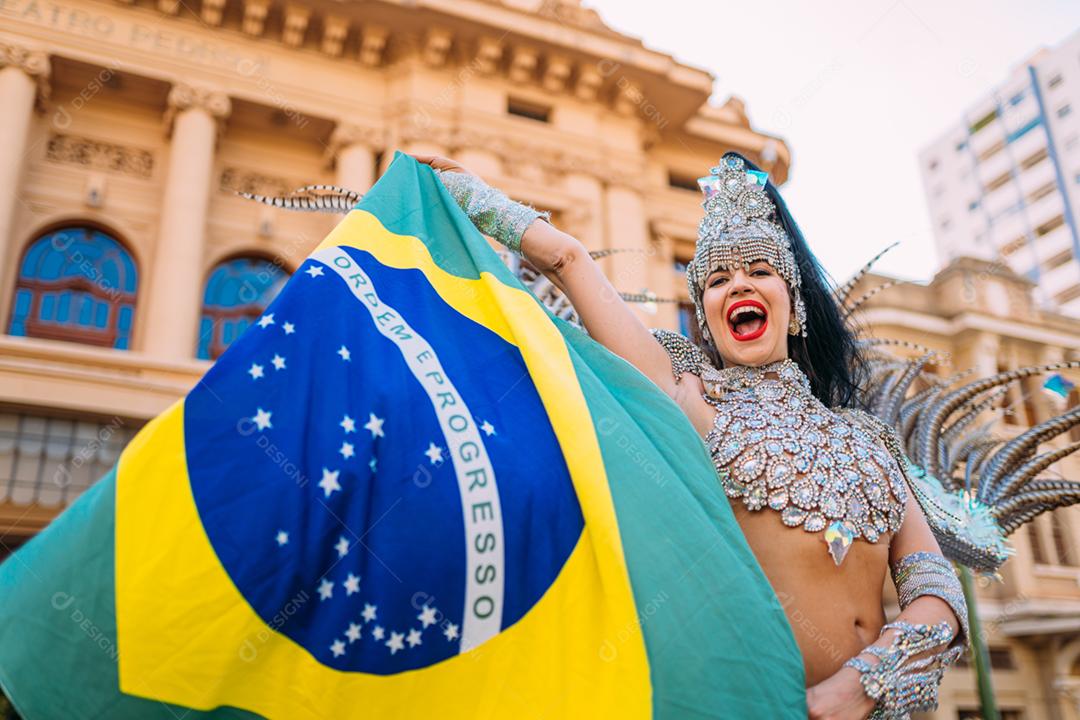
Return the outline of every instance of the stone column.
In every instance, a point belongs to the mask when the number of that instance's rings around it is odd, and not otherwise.
[[[166,178],[158,236],[149,283],[144,285],[147,296],[143,349],[156,357],[185,360],[193,357],[200,314],[204,274],[203,262],[207,214],[211,189],[215,145],[222,123],[230,112],[231,103],[224,93],[177,83],[169,93],[166,120],[172,131],[169,166]]]
[[[50,66],[48,57],[45,53],[0,41],[0,153],[0,267],[14,267],[16,260],[14,255],[18,250],[12,237],[22,175],[36,99],[46,94]]]
[[[610,183],[605,192],[605,206],[607,238],[606,246],[611,249],[630,250],[610,255],[608,276],[616,290],[622,292],[639,293],[649,289],[649,264],[654,261],[655,252],[649,240],[649,231],[645,215],[644,202],[640,191],[617,181]],[[650,327],[656,325],[656,317],[646,312],[642,306],[634,304],[635,313]]]
[[[574,205],[565,212],[566,231],[578,239],[590,251],[602,250],[605,246],[604,227],[604,190],[599,178],[582,172],[570,172],[565,177],[564,186],[566,190],[574,199]]]
[[[376,152],[383,146],[383,133],[377,128],[349,123],[339,123],[330,137],[330,151],[336,163],[336,183],[341,186],[365,194],[376,181]]]

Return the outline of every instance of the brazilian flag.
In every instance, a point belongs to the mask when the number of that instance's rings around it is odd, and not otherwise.
[[[742,538],[700,438],[678,408],[635,369],[547,311],[502,263],[427,167],[400,153],[385,176],[304,262],[261,318],[224,354],[189,394],[147,425],[125,449],[116,467],[45,530],[0,566],[0,684],[24,718],[192,719],[201,718],[806,718],[803,666],[782,608]]]

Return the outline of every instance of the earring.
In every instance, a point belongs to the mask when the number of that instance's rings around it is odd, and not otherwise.
[[[794,336],[800,335],[801,327],[800,323],[794,312],[792,313],[790,318],[789,325],[788,334]]]

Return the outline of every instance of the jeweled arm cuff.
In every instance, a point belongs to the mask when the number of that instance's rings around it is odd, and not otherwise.
[[[512,200],[499,190],[490,186],[477,176],[463,173],[435,170],[436,174],[459,206],[482,233],[490,236],[513,252],[520,254],[521,239],[524,233],[537,217],[550,223],[550,213],[538,211],[530,206]]]
[[[849,659],[844,666],[855,668],[860,674],[860,680],[866,694],[877,702],[871,718],[886,720],[906,720],[912,712],[936,709],[938,702],[938,689],[944,672],[962,652],[962,648],[955,647],[917,659],[912,658],[949,642],[953,632],[947,621],[929,625],[897,621],[884,625],[882,632],[896,629],[897,633],[889,647],[870,645],[860,653],[876,658],[877,662],[873,664],[859,656]]]
[[[677,382],[683,373],[689,372],[700,377],[703,369],[709,362],[704,352],[685,337],[675,332],[664,329],[650,329],[651,333],[668,354],[671,361],[673,375]]]
[[[938,597],[949,605],[957,618],[960,628],[951,646],[964,646],[969,638],[968,613],[966,601],[960,581],[951,562],[939,554],[927,552],[914,552],[901,558],[892,569],[892,577],[896,588],[901,612],[919,596],[931,596]]]

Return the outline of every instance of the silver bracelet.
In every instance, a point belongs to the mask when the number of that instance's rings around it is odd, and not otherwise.
[[[969,638],[969,622],[967,604],[959,579],[951,562],[939,554],[927,552],[915,552],[902,557],[892,569],[892,577],[896,589],[901,610],[906,609],[918,596],[935,596],[948,604],[957,618],[960,628],[952,644],[964,646]]]
[[[435,172],[456,202],[477,228],[483,233],[490,236],[513,252],[520,255],[521,238],[528,228],[538,217],[550,223],[550,213],[538,211],[530,206],[512,200],[499,190],[492,187],[475,175],[435,169]]]
[[[932,625],[914,624],[903,621],[897,621],[884,625],[882,632],[892,629],[898,633],[889,647],[870,645],[860,653],[874,656],[879,662],[873,664],[857,656],[845,661],[844,666],[856,669],[860,674],[860,681],[867,696],[877,701],[871,717],[886,720],[907,720],[912,712],[936,709],[938,702],[938,689],[944,672],[962,653],[963,647],[952,647],[918,660],[911,658],[949,642],[953,635],[950,625],[945,621]]]

